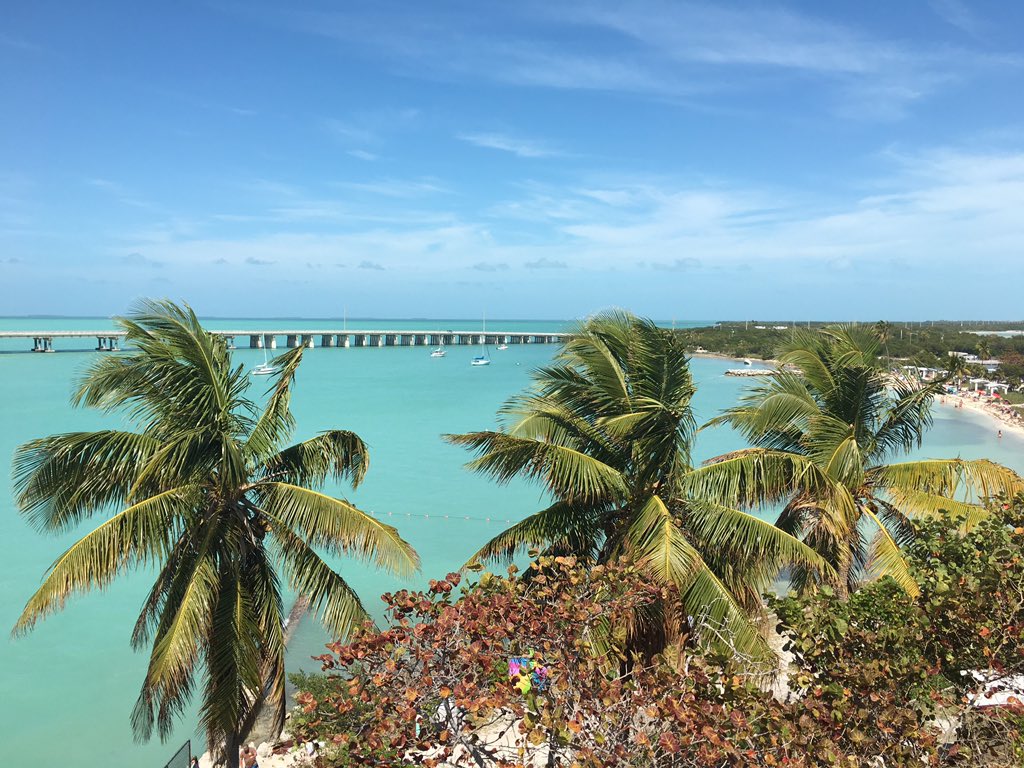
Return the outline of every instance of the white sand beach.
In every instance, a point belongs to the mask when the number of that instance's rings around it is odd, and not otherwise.
[[[986,416],[993,422],[993,428],[1001,431],[1005,434],[1013,434],[1024,438],[1024,414],[1022,410],[1001,402],[992,398],[982,396],[975,393],[944,394],[938,398],[939,405],[945,407],[961,407]]]

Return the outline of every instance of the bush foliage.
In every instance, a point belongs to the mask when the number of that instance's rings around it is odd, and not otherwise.
[[[294,724],[304,737],[327,741],[323,765],[632,766],[1018,766],[1024,763],[1024,708],[1010,695],[1001,706],[979,707],[978,694],[997,695],[1024,672],[1024,500],[996,506],[989,517],[970,530],[951,516],[917,526],[917,538],[907,549],[921,593],[913,599],[888,579],[868,583],[844,601],[826,587],[805,595],[767,599],[776,616],[784,650],[780,674],[745,663],[741,657],[709,658],[685,641],[651,660],[629,654],[630,637],[651,605],[676,598],[667,587],[652,586],[632,563],[622,561],[595,568],[570,558],[541,558],[522,575],[484,575],[468,586],[454,573],[424,591],[387,594],[388,626],[381,632],[367,625],[347,644],[333,643],[321,658],[327,677],[311,681],[297,697],[301,712]]]

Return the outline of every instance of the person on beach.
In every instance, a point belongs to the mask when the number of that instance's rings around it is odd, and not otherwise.
[[[199,758],[196,756],[192,756],[189,768],[199,768]]]
[[[1000,430],[998,430],[997,436],[998,438],[1002,438],[1002,431]]]
[[[256,750],[252,744],[246,745],[240,750],[239,763],[240,768],[258,768],[257,755]]]

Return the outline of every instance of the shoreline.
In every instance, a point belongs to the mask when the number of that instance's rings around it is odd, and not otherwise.
[[[1008,434],[1024,439],[1024,424],[1020,420],[1016,420],[1002,412],[999,408],[990,402],[985,402],[963,394],[947,394],[938,396],[940,406],[956,407],[957,403],[962,404],[962,408],[984,417],[997,425],[996,429]],[[946,402],[948,398],[951,402]]]
[[[750,360],[752,364],[757,364],[778,367],[779,361],[775,359],[769,359],[738,357],[724,353],[711,352],[706,350],[699,352],[688,352],[687,356],[691,358],[711,359],[741,362],[746,360]]]

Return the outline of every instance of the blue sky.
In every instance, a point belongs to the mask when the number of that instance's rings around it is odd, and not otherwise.
[[[824,318],[842,319],[1018,318],[1024,315],[1024,5],[1010,2],[913,1],[896,3],[484,2],[261,3],[257,2],[8,3],[0,33],[0,314],[123,312],[138,295],[183,298],[207,315],[373,316],[570,318],[614,304],[663,319]]]

